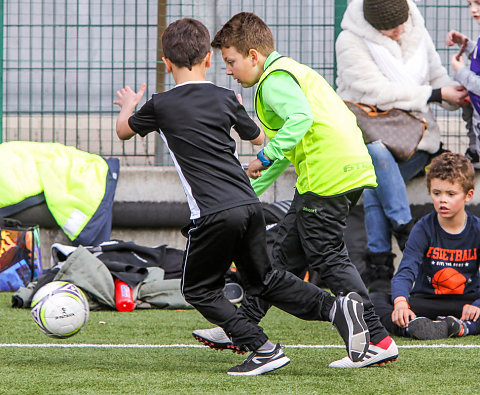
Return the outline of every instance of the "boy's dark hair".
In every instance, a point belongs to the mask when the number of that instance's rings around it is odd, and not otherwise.
[[[206,56],[210,50],[210,36],[207,28],[200,21],[190,18],[184,18],[173,22],[166,28],[162,35],[162,44],[164,57],[170,60],[176,67],[187,67],[190,71],[193,66],[201,62]]]
[[[428,169],[426,176],[428,190],[430,191],[431,187],[431,180],[435,178],[442,180],[446,180],[452,183],[459,182],[462,188],[465,193],[474,188],[475,178],[475,171],[470,161],[462,155],[450,152],[446,152],[433,159]]]
[[[233,16],[216,34],[211,44],[212,47],[216,49],[235,47],[239,53],[248,56],[249,50],[254,49],[261,53],[262,55],[267,56],[274,51],[274,40],[271,30],[265,22],[255,14],[248,12],[242,12]]]

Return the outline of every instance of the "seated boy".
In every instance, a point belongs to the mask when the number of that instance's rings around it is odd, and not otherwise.
[[[171,90],[153,95],[133,116],[132,113],[144,94],[145,83],[137,94],[127,87],[117,92],[118,99],[114,102],[121,107],[117,122],[117,135],[122,139],[129,139],[137,133],[142,137],[151,132],[159,132],[168,147],[184,187],[191,213],[191,223],[183,230],[188,239],[184,256],[182,290],[185,299],[208,320],[223,329],[241,349],[254,351],[243,363],[228,370],[229,375],[257,375],[280,368],[290,362],[280,345],[271,343],[260,326],[252,321],[224,297],[225,274],[234,260],[249,294],[262,297],[270,303],[302,319],[332,321],[346,343],[349,356],[353,361],[361,360],[365,355],[370,335],[363,319],[363,305],[360,296],[353,292],[337,298],[311,284],[304,282],[290,273],[272,268],[266,249],[266,228],[262,207],[250,184],[249,180],[235,154],[235,141],[229,134],[233,126],[242,139],[258,144],[263,142],[264,135],[239,102],[233,91],[218,87],[204,79],[211,60],[210,39],[207,28],[200,22],[186,17],[170,24],[162,35],[163,58],[168,72],[172,73],[176,86]]]
[[[391,334],[425,340],[459,336],[474,335],[480,333],[480,284],[479,273],[480,259],[478,255],[480,243],[480,219],[464,210],[465,204],[472,199],[474,192],[474,170],[472,164],[463,155],[447,152],[433,159],[426,175],[427,185],[435,210],[421,219],[414,227],[407,242],[400,265],[392,280],[392,295],[381,293],[371,293],[371,298],[383,324]]]

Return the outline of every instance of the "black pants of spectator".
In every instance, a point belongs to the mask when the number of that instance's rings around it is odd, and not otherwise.
[[[447,316],[451,315],[460,318],[462,314],[462,309],[465,304],[472,304],[477,298],[465,295],[424,295],[416,294],[410,296],[409,303],[411,310],[415,313],[417,317],[426,317],[435,321],[438,316]],[[370,297],[374,305],[375,310],[385,328],[393,335],[407,337],[406,329],[400,327],[392,322],[392,313],[394,308],[391,294],[376,292],[371,292]]]
[[[375,312],[366,288],[355,266],[351,262],[343,238],[346,226],[346,219],[351,209],[356,203],[361,195],[362,189],[333,197],[321,197],[313,193],[300,194],[296,192],[290,208],[280,225],[280,234],[273,248],[273,266],[277,269],[286,270],[298,276],[308,267],[311,271],[315,271],[322,282],[336,295],[353,291],[357,292],[363,299],[365,312],[364,317],[370,332],[372,342],[376,344],[385,338],[388,334]],[[242,312],[256,322],[260,322],[270,307],[269,302],[247,292],[241,307]],[[297,257],[304,254],[306,260],[290,259],[288,257]]]
[[[258,203],[241,206],[195,219],[188,230],[188,239],[185,251],[182,284],[182,291],[185,299],[213,324],[220,326],[230,335],[235,344],[247,346],[251,350],[256,350],[268,340],[260,326],[248,318],[233,304],[226,299],[223,293],[225,282],[225,275],[233,260],[240,274],[247,293],[256,296],[260,296],[271,304],[302,319],[328,321],[330,311],[336,298],[312,284],[303,281],[289,272],[273,269],[267,255],[266,246],[266,229],[262,206]]]

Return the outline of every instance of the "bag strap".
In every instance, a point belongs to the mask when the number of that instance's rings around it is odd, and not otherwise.
[[[27,256],[22,256],[28,264],[30,269],[30,282],[34,280],[35,264],[36,239],[35,234],[37,227],[30,227],[28,228],[22,229],[22,235],[21,242],[23,242],[25,246],[26,251],[30,251],[30,253],[27,252]],[[29,231],[31,234],[31,250],[29,250],[27,242],[27,234]]]
[[[36,227],[33,227],[27,231],[31,232],[32,246],[30,257],[30,273],[31,275],[30,282],[32,282],[34,278],[35,270],[35,262],[36,242]]]
[[[344,100],[344,102],[351,105],[355,107],[359,110],[370,116],[375,116],[379,111],[375,106],[363,103],[358,103],[346,100]]]
[[[10,227],[8,228],[17,227],[23,227],[23,224],[19,220],[11,218],[1,217],[0,218],[0,226],[3,227]]]

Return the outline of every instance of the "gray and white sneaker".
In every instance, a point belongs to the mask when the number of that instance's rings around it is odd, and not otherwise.
[[[258,351],[252,352],[250,356],[241,364],[230,368],[227,373],[230,375],[236,375],[249,376],[263,374],[280,368],[286,365],[290,362],[290,358],[286,357],[280,344],[277,344],[272,352],[260,352]]]
[[[216,327],[209,329],[202,329],[196,330],[192,332],[193,337],[205,345],[213,349],[220,350],[228,349],[235,353],[244,354],[248,351],[245,346],[240,346],[234,345],[231,339],[225,332],[221,327]]]
[[[370,340],[370,335],[366,324],[363,317],[364,310],[363,305],[363,301],[360,295],[354,292],[350,292],[345,296],[341,296],[337,297],[330,312],[330,320],[337,329],[339,333],[344,340],[349,358],[354,362],[358,362],[362,360],[367,352]]]

